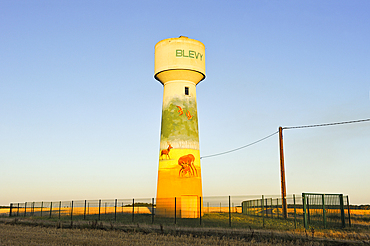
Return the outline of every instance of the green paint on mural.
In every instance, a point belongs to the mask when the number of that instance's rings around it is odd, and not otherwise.
[[[198,124],[197,115],[197,108],[195,99],[189,98],[181,99],[179,98],[174,98],[167,104],[163,110],[162,115],[162,119],[161,140],[170,142],[177,141],[193,141],[199,142]]]

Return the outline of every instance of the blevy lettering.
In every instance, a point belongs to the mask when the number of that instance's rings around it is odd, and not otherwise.
[[[186,50],[177,49],[176,52],[176,57],[187,57],[195,59],[198,59],[202,61],[203,58],[203,54],[200,53],[192,50],[184,51]]]

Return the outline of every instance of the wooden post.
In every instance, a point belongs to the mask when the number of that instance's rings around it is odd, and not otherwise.
[[[279,127],[279,137],[280,155],[280,163],[281,181],[281,191],[282,203],[283,215],[286,220],[287,217],[287,212],[286,193],[285,172],[284,161],[283,140],[283,128],[281,127]]]

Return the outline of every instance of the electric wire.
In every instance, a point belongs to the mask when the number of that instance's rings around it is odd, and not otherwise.
[[[298,126],[286,127],[282,127],[282,129],[286,130],[290,129],[307,128],[319,127],[328,126],[339,125],[356,123],[370,121],[370,118],[366,119],[356,120],[340,122],[328,123],[320,124],[308,125]],[[249,144],[227,151],[215,154],[204,156],[200,157],[200,159],[212,157],[221,155],[229,153],[248,147],[260,142],[271,137],[279,132],[280,131],[277,131],[267,136]]]
[[[282,129],[290,129],[307,128],[319,127],[328,126],[337,125],[348,124],[357,123],[361,122],[370,121],[370,117],[369,119],[365,119],[349,121],[340,122],[330,123],[321,124],[309,125],[298,126],[288,127],[282,127]]]
[[[201,157],[200,158],[200,159],[212,157],[221,155],[233,152],[247,147],[251,146],[264,140],[269,138],[278,133],[278,131],[275,132],[267,136],[256,141],[246,145],[239,147],[238,148],[223,152],[215,154],[205,156]]]

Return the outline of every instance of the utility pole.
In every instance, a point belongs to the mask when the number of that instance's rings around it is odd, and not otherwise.
[[[279,138],[280,156],[280,164],[281,182],[281,193],[282,201],[283,215],[286,220],[287,217],[287,212],[286,193],[285,172],[284,161],[283,140],[283,128],[281,127],[279,127]]]

